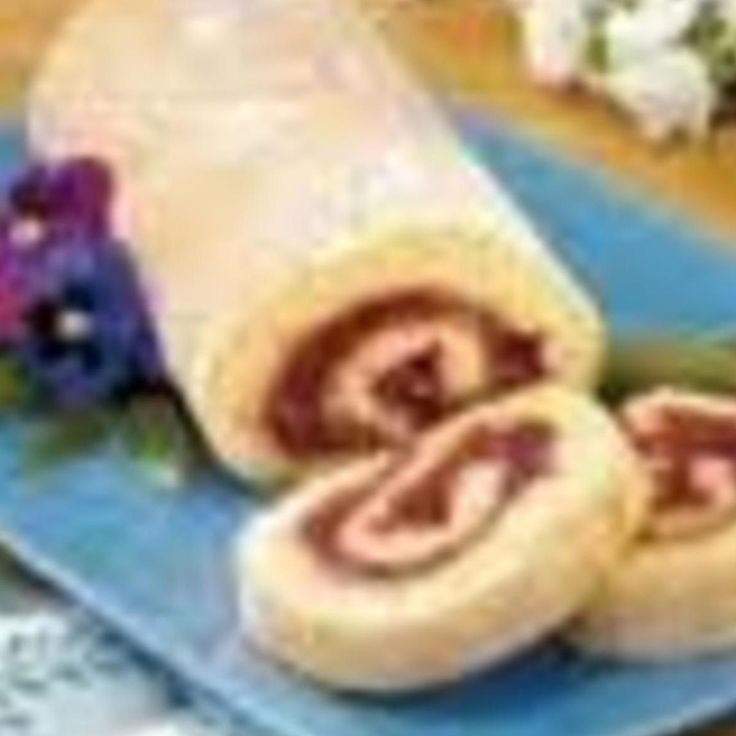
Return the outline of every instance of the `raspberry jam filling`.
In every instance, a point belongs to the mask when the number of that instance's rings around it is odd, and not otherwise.
[[[307,518],[302,528],[305,539],[315,554],[334,569],[379,578],[403,576],[425,571],[450,558],[487,531],[490,524],[495,523],[519,494],[525,492],[532,483],[550,472],[554,435],[552,427],[543,422],[529,421],[502,428],[482,425],[471,427],[436,457],[426,457],[420,446],[404,453],[378,473],[370,484],[335,494]]]
[[[268,396],[264,410],[264,423],[278,447],[292,456],[304,458],[386,447],[410,439],[417,431],[430,426],[474,398],[537,381],[547,373],[543,336],[513,327],[482,306],[441,290],[427,287],[412,289],[359,303],[315,329],[289,355]]]
[[[658,408],[647,428],[631,427],[635,441],[644,458],[655,485],[654,513],[649,534],[654,537],[690,536],[709,531],[733,520],[736,515],[736,414],[730,416],[693,408],[673,406]]]

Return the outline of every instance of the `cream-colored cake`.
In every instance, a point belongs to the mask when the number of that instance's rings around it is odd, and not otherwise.
[[[141,273],[172,374],[216,452],[237,471],[267,473],[296,470],[402,441],[468,401],[550,375],[582,388],[595,383],[601,350],[601,327],[597,312],[503,190],[466,154],[423,93],[407,77],[362,18],[339,0],[90,0],[66,26],[43,63],[29,99],[29,136],[36,151],[54,157],[85,153],[109,162],[118,181],[118,221]]]
[[[611,418],[589,398],[565,388],[544,385],[488,405],[480,405],[433,429],[410,448],[363,459],[305,484],[245,528],[237,546],[236,569],[247,635],[259,646],[292,667],[336,688],[372,691],[402,690],[442,683],[498,662],[537,641],[570,618],[618,561],[642,523],[649,499],[630,447]]]
[[[642,660],[667,660],[711,654],[736,646],[736,437],[736,399],[708,396],[667,387],[631,400],[623,415],[644,457],[647,479],[655,485],[655,503],[640,540],[571,632],[573,643],[586,650],[616,658]]]

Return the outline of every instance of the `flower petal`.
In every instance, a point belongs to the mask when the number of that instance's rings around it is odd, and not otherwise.
[[[693,52],[683,47],[662,52],[644,60],[628,64],[615,70],[608,75],[604,83],[612,99],[633,116],[646,136],[654,140],[662,140],[678,132],[699,135],[705,133],[712,119],[717,103],[717,91],[709,77],[705,63]]]

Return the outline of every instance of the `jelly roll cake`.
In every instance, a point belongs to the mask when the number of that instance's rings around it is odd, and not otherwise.
[[[238,472],[266,474],[310,468],[367,451],[395,447],[471,401],[549,377],[582,388],[594,384],[601,352],[601,325],[594,307],[499,184],[467,155],[428,99],[398,65],[370,26],[344,2],[281,0],[94,0],[84,4],[52,45],[30,94],[28,134],[35,149],[51,157],[86,154],[108,163],[120,190],[117,218],[139,268],[171,375],[217,454]]]
[[[442,683],[498,662],[538,641],[572,616],[618,564],[641,525],[651,495],[630,445],[609,415],[587,397],[556,385],[526,389],[498,402],[476,406],[434,428],[410,446],[354,462],[306,483],[258,518],[242,534],[237,556],[243,616],[251,639],[277,658],[331,686],[363,691],[394,691]]]
[[[672,660],[714,654],[736,647],[736,402],[732,396],[708,395],[687,389],[664,387],[632,398],[623,409],[623,421],[643,461],[641,471],[654,486],[654,503],[636,543],[572,631],[572,641],[584,650],[620,659],[647,660]]]

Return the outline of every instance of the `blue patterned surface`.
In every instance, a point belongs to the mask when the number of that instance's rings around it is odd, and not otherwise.
[[[663,668],[615,667],[574,658],[551,644],[503,670],[430,694],[392,700],[371,700],[332,695],[289,676],[249,651],[238,632],[229,559],[233,534],[256,507],[255,496],[214,473],[205,473],[177,492],[155,486],[150,478],[111,449],[31,482],[21,471],[22,426],[7,424],[0,428],[0,537],[26,560],[180,673],[277,736],[503,736],[546,736],[550,734],[654,734],[725,710],[736,703],[736,658]],[[637,194],[617,194],[599,179],[528,148],[500,127],[480,126],[465,118],[465,133],[480,156],[493,164],[584,279],[596,290],[617,329],[722,330],[736,324],[736,262],[724,253],[696,247],[704,240],[665,214],[639,204]],[[0,140],[0,167],[19,157],[18,142],[11,134]]]

